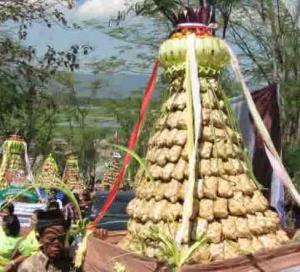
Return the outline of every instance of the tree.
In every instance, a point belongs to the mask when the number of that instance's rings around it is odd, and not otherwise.
[[[24,46],[21,42],[27,38],[27,31],[30,26],[35,23],[43,23],[48,27],[57,24],[69,28],[78,26],[74,25],[70,26],[66,20],[63,11],[66,8],[72,8],[73,2],[69,0],[46,2],[48,1],[15,0],[17,1],[0,1],[0,22],[3,26],[8,22],[13,21],[18,27],[18,39],[2,33],[0,37],[0,93],[1,97],[0,122],[0,133],[5,134],[11,132],[18,132],[24,134],[34,156],[40,152],[44,153],[49,151],[47,144],[51,138],[56,120],[56,115],[58,108],[56,101],[49,93],[49,83],[58,69],[66,68],[72,71],[80,66],[77,59],[79,52],[87,53],[91,49],[87,46],[82,46],[74,45],[67,51],[56,51],[53,47],[48,47],[43,57],[37,56],[35,49],[31,46]]]
[[[284,3],[286,7],[289,11],[294,20],[299,29],[300,27],[300,2],[296,0],[283,0],[283,4]]]
[[[238,10],[230,23],[229,38],[240,48],[242,57],[245,61],[246,65],[244,69],[251,80],[263,84],[270,82],[276,82],[280,87],[281,101],[282,131],[284,151],[284,159],[288,167],[292,165],[291,160],[294,159],[299,149],[300,141],[300,113],[299,109],[300,101],[299,97],[300,75],[300,64],[299,60],[300,54],[299,48],[300,42],[300,32],[297,28],[289,13],[280,1],[266,1],[252,1],[239,6]],[[295,172],[294,167],[289,167],[290,174],[293,176]],[[239,20],[242,16],[243,21]]]
[[[127,147],[128,143],[128,139],[130,138],[132,130],[139,114],[140,107],[141,103],[141,97],[139,96],[118,100],[112,100],[110,104],[108,105],[107,110],[113,114],[119,125],[119,140],[118,144]],[[163,95],[158,99],[153,99],[148,111],[142,128],[139,137],[135,151],[139,156],[143,158],[146,154],[148,146],[148,140],[152,132],[154,127],[154,123],[158,116],[160,112],[161,105],[164,100]],[[139,166],[137,162],[133,160],[128,171],[135,173]]]
[[[62,89],[64,90],[64,95],[62,98],[64,102],[64,105],[62,109],[63,114],[69,125],[69,129],[60,133],[60,137],[65,138],[73,152],[78,153],[79,164],[85,177],[86,181],[90,181],[92,177],[95,177],[97,164],[99,159],[99,155],[97,149],[97,141],[103,136],[103,132],[99,129],[89,127],[87,123],[87,118],[90,112],[92,105],[92,103],[100,86],[101,86],[102,82],[98,80],[92,82],[89,87],[91,92],[89,97],[82,98],[78,97],[76,86],[76,81],[73,74],[69,72],[62,73],[57,73],[56,78],[57,82],[62,85]]]

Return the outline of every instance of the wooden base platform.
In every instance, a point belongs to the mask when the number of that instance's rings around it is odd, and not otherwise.
[[[244,256],[220,262],[216,262],[209,264],[186,265],[182,268],[182,272],[191,272],[195,271],[210,272],[216,271],[229,272],[259,272],[263,271],[265,272],[300,271],[300,243],[292,243],[273,250],[264,250],[252,255]],[[89,238],[87,255],[85,260],[84,271],[89,272],[111,272],[117,261],[119,263],[126,267],[126,272],[167,272],[168,270],[166,264],[157,262],[156,260],[148,258],[122,250],[115,243],[125,234],[116,232],[117,233],[110,233],[107,240],[103,241],[93,237]],[[292,268],[295,270],[288,270]]]

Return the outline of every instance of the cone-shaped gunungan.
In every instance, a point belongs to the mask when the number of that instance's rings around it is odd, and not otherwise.
[[[194,210],[190,220],[188,238],[183,242],[187,245],[192,245],[204,232],[208,240],[208,244],[205,250],[200,250],[193,255],[194,262],[206,262],[225,259],[248,253],[253,253],[263,248],[275,248],[288,241],[287,235],[281,230],[278,215],[269,208],[269,203],[257,187],[247,159],[240,133],[236,128],[234,119],[219,80],[220,71],[229,63],[229,56],[222,40],[216,37],[197,35],[195,47],[200,85],[200,90],[202,109],[202,124],[198,150],[195,192],[193,202]],[[163,43],[160,49],[159,59],[169,80],[169,96],[162,109],[161,114],[155,126],[155,130],[149,141],[146,159],[154,181],[150,181],[142,170],[138,171],[135,181],[136,186],[135,191],[137,197],[128,204],[128,212],[130,219],[128,226],[128,234],[123,244],[127,249],[138,252],[146,256],[161,258],[157,245],[159,241],[148,239],[149,228],[156,225],[162,231],[175,239],[178,228],[181,224],[186,184],[189,176],[187,142],[187,95],[185,85],[185,77],[187,42],[187,33],[175,33],[172,37]]]
[[[24,139],[17,135],[11,135],[8,139],[4,141],[3,146],[3,156],[0,168],[0,189],[11,185],[16,186],[22,186],[29,181],[29,175],[31,175],[30,169],[26,165],[26,158],[27,154],[26,146]]]
[[[108,188],[110,190],[120,170],[117,159],[115,158],[110,159],[107,164],[106,170],[104,173],[103,178],[102,185],[104,188]],[[122,190],[122,187],[121,188]]]
[[[72,190],[78,191],[79,192],[83,190],[84,188],[84,183],[82,177],[80,173],[79,167],[78,160],[77,156],[74,154],[70,154],[67,156],[66,163],[62,179],[70,188]]]
[[[62,178],[61,177],[58,167],[58,166],[52,154],[49,154],[47,158],[46,158],[37,174],[36,178],[37,182],[46,184],[50,185],[51,183],[55,183]]]

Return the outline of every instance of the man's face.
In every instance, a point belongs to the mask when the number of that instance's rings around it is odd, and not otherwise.
[[[44,253],[48,258],[53,259],[57,259],[61,257],[64,252],[65,246],[66,234],[65,230],[63,226],[51,226],[53,227],[46,228],[43,232],[40,238],[40,241],[42,245],[44,252]]]
[[[9,215],[9,213],[8,209],[3,209],[1,210],[0,211],[0,224],[2,224],[3,218],[5,216]]]
[[[31,225],[32,229],[34,229],[37,223],[37,218],[36,214],[33,214],[31,218]]]
[[[8,209],[4,208],[5,209],[0,210],[0,217],[3,217],[9,215],[9,213]]]

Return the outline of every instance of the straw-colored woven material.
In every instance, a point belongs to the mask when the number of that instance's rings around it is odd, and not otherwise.
[[[242,140],[226,97],[218,78],[219,73],[229,59],[226,47],[221,40],[211,37],[197,37],[195,50],[198,63],[201,103],[201,130],[197,155],[195,188],[194,186],[193,209],[183,247],[192,245],[204,232],[208,242],[206,248],[195,253],[192,262],[200,263],[228,259],[263,249],[269,249],[276,248],[289,241],[284,231],[280,230],[279,219],[276,213],[269,209],[269,204],[256,184]],[[186,52],[185,45],[188,38],[184,37],[179,39],[171,39],[164,43],[160,51],[160,60],[165,68],[169,83],[169,96],[161,110],[161,114],[155,125],[154,132],[149,141],[146,159],[154,182],[151,182],[141,168],[138,172],[135,179],[136,189],[136,198],[129,203],[128,207],[129,221],[127,238],[123,241],[122,246],[131,251],[137,252],[149,257],[164,259],[156,241],[149,238],[150,228],[156,225],[163,233],[175,238],[183,218],[183,209],[189,176],[188,123],[189,118],[187,106],[187,85],[185,56]]]

